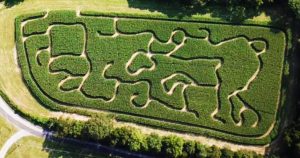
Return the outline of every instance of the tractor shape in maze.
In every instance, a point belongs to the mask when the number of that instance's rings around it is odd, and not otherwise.
[[[45,104],[87,108],[108,111],[118,114],[125,115],[138,119],[143,118],[165,123],[179,124],[181,126],[193,126],[197,128],[207,128],[230,133],[234,135],[242,135],[241,129],[248,129],[243,135],[251,137],[261,135],[267,131],[271,124],[268,119],[275,116],[260,109],[259,102],[251,101],[248,93],[260,74],[265,65],[261,56],[273,53],[268,51],[271,45],[269,40],[262,37],[253,38],[243,34],[230,34],[226,37],[216,38],[214,24],[190,23],[185,23],[160,20],[153,20],[152,24],[143,24],[148,19],[138,19],[85,16],[71,12],[56,12],[48,13],[42,16],[23,20],[20,25],[21,32],[19,40],[23,43],[22,46],[25,57],[20,56],[22,49],[18,50],[20,60],[26,59],[26,63],[32,82],[25,78],[32,92]]]

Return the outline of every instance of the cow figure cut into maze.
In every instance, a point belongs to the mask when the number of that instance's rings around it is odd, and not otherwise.
[[[251,86],[255,83],[265,64],[262,56],[269,53],[270,41],[262,37],[251,38],[245,34],[236,34],[229,31],[227,36],[217,32],[214,24],[194,23],[170,21],[98,16],[88,16],[70,11],[53,11],[40,16],[23,20],[21,26],[22,40],[30,73],[37,90],[49,99],[51,103],[70,106],[84,107],[102,110],[107,110],[119,114],[135,117],[142,117],[159,121],[210,129],[240,135],[243,128],[249,131],[245,136],[254,136],[263,134],[270,125],[263,117],[274,117],[260,110],[260,106],[251,100]]]

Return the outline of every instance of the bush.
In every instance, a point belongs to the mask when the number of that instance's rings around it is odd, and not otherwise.
[[[300,0],[289,0],[289,6],[292,10],[294,13],[297,19],[298,18],[300,21]]]
[[[162,140],[160,136],[156,134],[149,134],[151,135],[147,136],[146,141],[147,141],[148,151],[146,152],[151,153],[157,154],[161,153],[162,144]]]
[[[208,149],[208,158],[221,158],[222,153],[220,149],[221,148],[215,147],[217,146],[213,146],[209,148]]]
[[[147,150],[147,146],[145,138],[145,136],[141,134],[141,132],[135,128],[129,127],[120,127],[122,128],[118,128],[114,129],[114,130],[110,136],[110,145],[114,146],[128,149],[131,151],[145,151]]]
[[[195,157],[198,158],[206,158],[208,155],[207,151],[205,146],[197,142],[195,145]]]
[[[185,141],[183,148],[183,155],[185,155],[185,157],[193,157],[195,154],[195,142],[193,141]]]
[[[103,142],[104,141],[108,138],[113,130],[113,124],[112,119],[107,117],[108,116],[96,115],[90,119],[85,123],[85,127],[83,133],[83,135],[87,136],[90,140]]]
[[[257,155],[252,152],[241,150],[240,150],[236,152],[235,151],[234,158],[252,158]]]
[[[84,122],[80,121],[77,121],[69,118],[65,119],[61,118],[57,119],[56,118],[52,118],[48,120],[49,127],[50,129],[58,132],[58,137],[66,137],[81,138],[82,136],[82,134],[81,133],[84,127]]]
[[[234,156],[234,152],[228,149],[228,148],[224,148],[221,150],[222,154],[222,158],[233,158]]]
[[[175,158],[181,156],[182,154],[183,147],[184,141],[183,139],[174,135],[169,136],[163,137],[162,142],[162,152],[166,157],[170,157]]]

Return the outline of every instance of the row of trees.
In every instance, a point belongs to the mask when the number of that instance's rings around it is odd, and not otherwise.
[[[84,140],[91,141],[98,143],[128,150],[135,152],[139,152],[157,157],[180,157],[203,158],[209,157],[210,158],[246,158],[263,157],[260,155],[258,155],[253,152],[246,151],[242,151],[234,152],[226,148],[222,149],[215,146],[209,147],[199,143],[195,141],[187,141],[179,137],[174,135],[166,136],[162,137],[156,134],[145,135],[139,130],[135,128],[131,127],[115,127],[111,117],[104,115],[96,115],[86,122],[60,118],[58,119],[50,119],[48,123],[49,129],[57,132],[57,136],[62,138],[66,137],[80,139]]]
[[[293,123],[285,130],[283,138],[283,146],[285,146],[285,148],[284,150],[280,150],[278,154],[277,152],[274,157],[287,157],[285,158],[294,157],[300,157],[300,108],[299,106],[300,104],[298,103],[295,108],[296,112],[296,116]],[[295,21],[298,28],[298,37],[298,39],[300,35],[299,36],[300,18],[300,0],[289,0],[289,7],[295,16]],[[300,39],[297,40],[299,41],[298,42],[296,50],[299,54],[300,48]],[[298,56],[300,55],[295,55]]]

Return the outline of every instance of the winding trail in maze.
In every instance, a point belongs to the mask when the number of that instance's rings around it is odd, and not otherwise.
[[[155,41],[166,44],[175,44],[175,48],[164,55],[171,58],[175,58],[172,54],[182,47],[187,39],[192,38],[185,35],[181,43],[177,44],[172,41],[172,37],[176,32],[177,30],[172,31],[170,38],[167,42],[162,42],[155,37],[154,33],[147,31],[131,35],[127,34],[121,33],[117,30],[116,24],[120,18],[113,18],[114,22],[114,27],[115,31],[113,35],[107,37],[115,38],[119,36],[129,36],[141,34],[151,34],[152,36],[148,44],[148,50],[145,52],[135,52],[131,57],[126,64],[125,69],[128,75],[136,76],[145,71],[155,71],[156,67],[155,63],[152,58],[156,53],[151,52],[150,48],[151,44]],[[134,83],[130,82],[124,82],[116,78],[108,78],[104,75],[112,65],[110,62],[105,67],[102,72],[102,77],[107,79],[116,81],[114,95],[109,99],[105,100],[102,98],[91,98],[94,99],[100,99],[105,102],[112,102],[116,97],[118,89],[121,84],[131,84],[129,85],[137,84],[142,82],[147,83],[148,87],[148,96],[150,96],[150,83],[143,81],[138,81]],[[128,71],[128,68],[132,63],[136,56],[140,54],[146,54],[147,58],[151,61],[152,65],[150,68],[139,68],[137,71],[133,72]],[[203,85],[198,85],[194,82],[188,84],[181,82],[174,82],[169,90],[164,89],[167,95],[172,95],[177,87],[182,84],[183,86],[181,93],[183,97],[187,87],[192,86],[201,86]],[[256,78],[260,71],[260,67],[257,70],[247,82],[244,87],[235,91],[228,95],[228,101],[231,97],[236,96],[240,93],[248,90],[250,85]],[[169,80],[178,75],[182,75],[189,79],[194,80],[191,76],[185,76],[185,74],[175,73],[174,74],[165,78],[161,80],[161,85],[164,87],[165,82]],[[218,46],[223,44],[227,42],[235,41],[238,37],[228,40],[223,41],[218,43],[214,43],[210,42],[209,35],[203,39],[209,41],[211,45]],[[81,91],[84,83],[90,74],[90,70],[83,76],[79,76],[83,78],[79,87],[75,91]],[[188,109],[185,96],[184,98],[185,106],[181,109],[175,109],[171,107],[167,106],[166,107],[183,112],[193,112]],[[67,78],[63,79],[58,85],[58,88],[67,81],[75,78],[78,76],[73,76],[70,74]],[[220,83],[219,79],[217,84],[210,87],[220,92]],[[216,105],[216,109],[212,112],[211,116],[214,120],[214,116],[218,113],[219,109],[219,105]],[[218,70],[223,66],[221,60],[215,68],[215,73],[218,74]],[[153,98],[148,98],[146,104],[139,108],[146,108],[153,100]],[[52,62],[61,57],[63,55],[55,57],[51,57],[50,61],[48,64],[48,69]],[[240,117],[243,112],[250,108],[244,105],[240,110]],[[87,58],[86,52],[84,50],[79,57]],[[54,26],[49,26],[45,35],[49,35],[50,30]],[[133,103],[133,100],[138,96],[134,95],[130,97],[130,102]],[[259,55],[263,54],[265,50],[256,54],[261,62]],[[242,122],[242,118],[236,125],[237,126],[241,126]],[[43,49],[51,53],[50,46],[49,45],[49,48]],[[80,16],[80,11],[76,12],[77,17]],[[40,51],[35,55],[37,56],[44,50],[38,50]],[[57,74],[61,72],[52,72],[50,73]],[[42,18],[47,18],[48,13]],[[23,41],[25,41],[27,37],[23,37]],[[202,58],[205,60],[209,60],[210,59]],[[22,27],[26,24],[22,23]],[[257,127],[254,124],[253,127]],[[83,38],[88,38],[86,36]],[[90,66],[92,64],[89,62]],[[85,40],[86,45],[86,39]]]
[[[152,36],[150,40],[148,45],[148,49],[146,55],[152,63],[152,68],[139,68],[136,72],[132,73],[128,71],[128,67],[132,64],[132,62],[136,56],[144,52],[138,52],[134,53],[126,64],[125,69],[129,75],[134,76],[138,75],[144,71],[153,71],[156,67],[155,63],[151,57],[156,53],[152,53],[150,49],[151,44],[155,41],[162,42],[156,38],[152,32],[145,31],[147,32],[142,32],[137,34],[151,34]],[[172,37],[178,30],[176,30],[171,33],[169,40],[164,44],[175,44],[175,48],[166,54],[165,56],[173,58],[172,54],[182,47],[186,40],[190,38],[185,35],[182,41],[178,45],[172,41]],[[185,92],[185,91],[188,86],[200,86],[193,82],[191,84],[187,84],[180,82],[175,82],[169,91],[166,91],[166,94],[172,95],[177,86],[183,85],[182,92],[183,97]],[[241,90],[237,90],[228,96],[228,101],[232,96],[236,96],[239,93],[247,90],[251,82],[255,79],[261,69],[259,67],[253,76],[249,79],[247,83]],[[117,23],[119,19],[116,16],[113,20],[114,34],[110,37],[114,38],[120,36],[120,35],[125,36],[132,36],[126,34],[120,33],[117,28]],[[90,74],[91,68],[91,63],[89,62],[90,67],[88,72],[83,76],[80,86],[76,90],[82,92],[86,97],[90,97],[82,91],[82,87],[84,83]],[[102,101],[108,102],[112,102],[115,98],[117,94],[117,90],[119,86],[122,82],[117,79],[112,79],[116,81],[114,94],[111,98],[107,100]],[[233,41],[237,38],[231,38],[233,39],[223,41],[216,44],[210,42],[209,37],[209,32],[207,32],[207,37],[203,38],[215,46],[221,45],[227,42]],[[86,31],[84,34],[84,49],[79,57],[88,58],[85,51],[87,38],[86,35]],[[67,81],[76,78],[76,76],[72,76],[70,75],[59,83],[59,87]],[[212,112],[211,116],[214,120],[214,116],[219,112],[220,105],[217,105],[215,110]],[[62,55],[55,57],[51,57],[47,67],[49,67],[52,62],[57,59],[63,56]],[[170,76],[166,78],[161,81],[162,86],[164,86],[164,82],[171,78],[177,75],[185,75],[183,74],[173,74],[174,76]],[[215,67],[215,73],[218,74],[218,70],[223,66],[221,62]],[[113,65],[109,64],[105,66],[102,75],[105,79],[105,73],[108,68]],[[50,25],[44,35],[50,36],[50,31],[54,25]],[[218,78],[218,82],[215,87],[216,91],[220,92],[220,82]],[[185,102],[185,106],[179,111],[186,112],[190,112],[187,107]],[[148,99],[147,103],[140,108],[146,108],[153,99]],[[245,106],[240,109],[240,115],[245,110],[249,109],[249,107]],[[51,43],[45,51],[51,53]],[[81,17],[80,10],[76,10],[76,16]],[[36,19],[30,19],[30,20],[23,22],[21,26],[24,27],[28,21],[34,20]],[[47,11],[46,15],[40,19],[45,19],[48,17],[49,11]],[[240,126],[242,123],[242,119],[235,125]],[[260,54],[264,53],[265,50],[257,54],[258,59]],[[44,50],[40,50],[36,55],[36,58],[40,53]],[[27,38],[29,37],[23,37],[23,43]],[[136,96],[132,96],[130,100],[132,101]],[[151,84],[147,83],[149,88],[150,91],[150,85]],[[149,90],[148,92],[148,96],[151,96]],[[185,76],[186,78],[190,78],[190,76]],[[252,126],[255,127],[257,122]],[[186,102],[186,98],[184,97],[184,101]],[[59,73],[58,71],[53,74]],[[171,108],[175,111],[176,109]],[[136,82],[139,83],[140,81]]]

